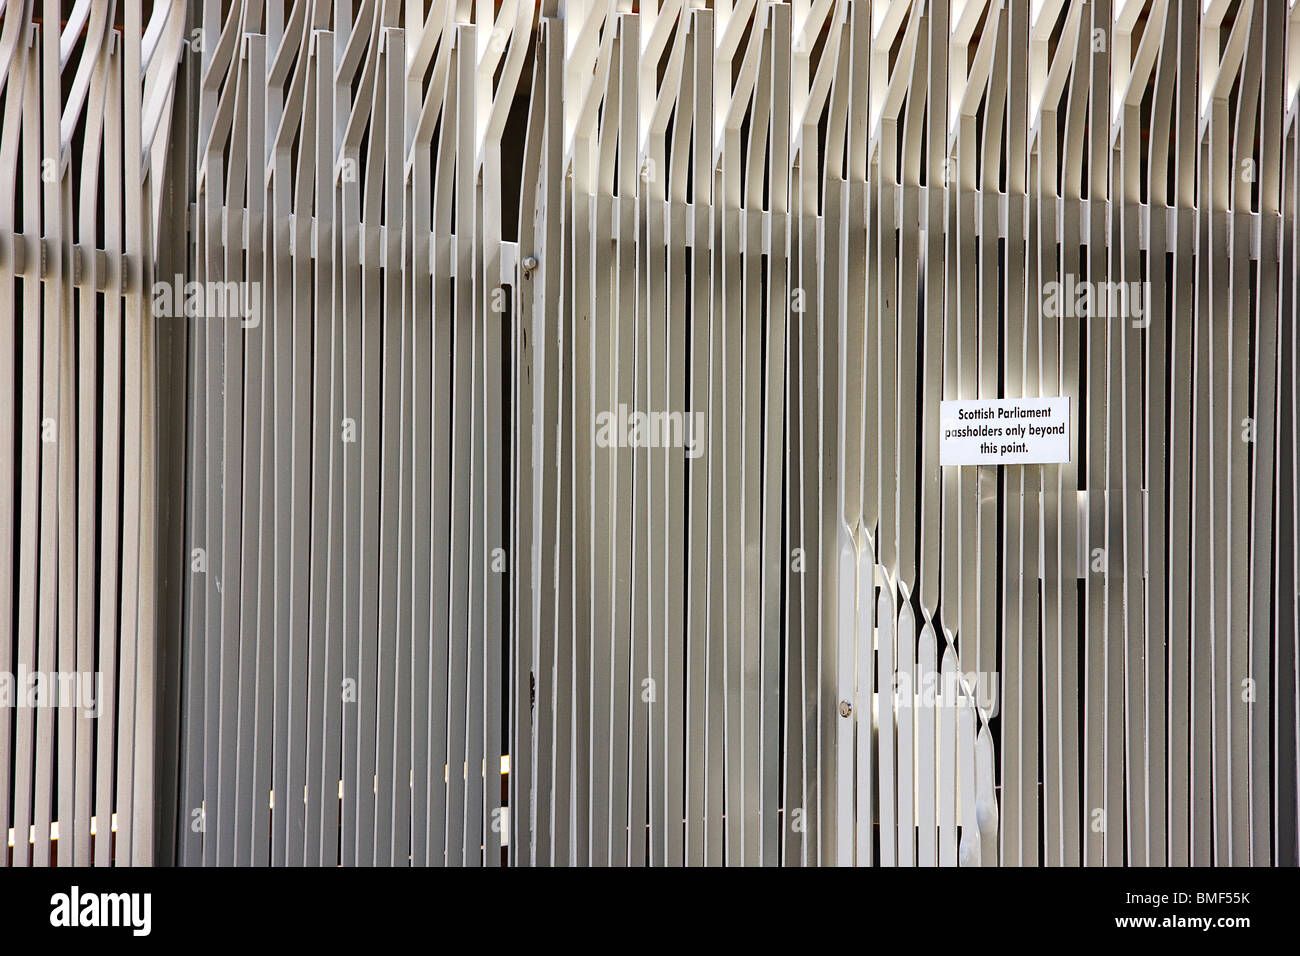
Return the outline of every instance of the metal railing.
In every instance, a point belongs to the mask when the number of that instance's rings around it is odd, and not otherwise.
[[[821,0],[664,3],[215,2],[139,4],[78,5],[59,37],[41,37],[34,5],[9,2],[0,25],[0,53],[9,58],[0,166],[20,172],[0,251],[0,371],[17,411],[0,423],[1,562],[1,654],[17,667],[109,666],[109,717],[15,709],[0,733],[0,816],[44,864],[54,820],[87,862],[91,819],[118,812],[118,847],[94,844],[94,862],[212,864],[1277,864],[1298,862],[1295,238],[1298,17],[1294,3],[1143,0]],[[1063,464],[940,466],[940,401],[1068,396],[1070,460]],[[87,150],[37,185],[57,133]],[[58,80],[81,61],[92,77],[86,106]],[[79,443],[42,445],[39,426],[56,406],[57,433]]]

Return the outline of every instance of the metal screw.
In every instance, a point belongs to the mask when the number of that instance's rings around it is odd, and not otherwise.
[[[852,705],[847,701],[840,701],[839,710],[841,716],[846,718],[852,715]]]
[[[531,255],[525,258],[522,262],[524,274],[526,278],[531,276],[531,273],[535,271],[539,264],[537,258]]]

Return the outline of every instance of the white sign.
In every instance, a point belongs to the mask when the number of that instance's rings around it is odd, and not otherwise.
[[[1070,458],[1070,397],[987,400],[953,400],[941,402],[940,464],[944,466],[957,465],[1040,464],[1069,462]]]

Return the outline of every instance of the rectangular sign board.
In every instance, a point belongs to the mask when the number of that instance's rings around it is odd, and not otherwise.
[[[1070,398],[1066,397],[978,400],[950,400],[941,402],[940,466],[1062,463],[1070,461]]]

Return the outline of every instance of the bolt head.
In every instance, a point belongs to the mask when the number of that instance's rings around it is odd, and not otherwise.
[[[847,701],[840,701],[839,710],[841,716],[846,718],[852,715],[852,705]]]

